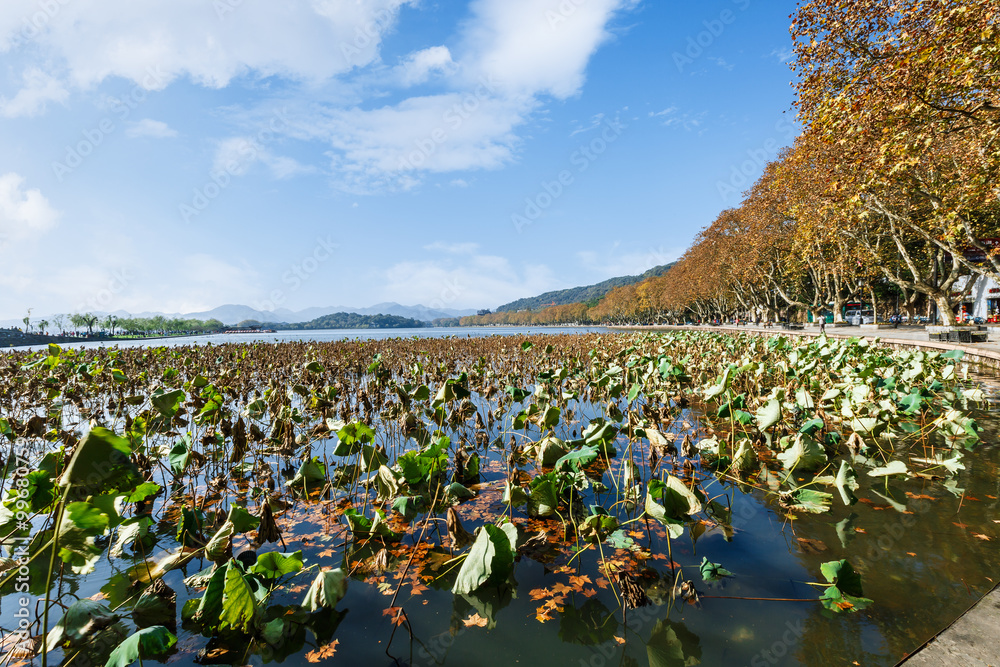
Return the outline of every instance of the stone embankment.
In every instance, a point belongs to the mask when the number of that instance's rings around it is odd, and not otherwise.
[[[0,348],[4,348],[37,345],[44,345],[50,343],[54,343],[58,344],[70,342],[77,342],[88,339],[84,338],[34,334],[27,334],[15,329],[0,329]]]

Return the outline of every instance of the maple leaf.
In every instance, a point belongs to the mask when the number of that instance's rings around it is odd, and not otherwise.
[[[585,584],[592,583],[591,579],[586,574],[581,576],[573,576],[569,577],[571,585],[579,589],[584,587]]]
[[[340,640],[334,640],[334,641],[313,651],[308,652],[305,656],[307,661],[311,663],[318,663],[325,659],[332,658],[335,654]]]
[[[560,582],[555,584],[552,588],[552,592],[555,594],[560,595],[573,592],[573,589]]]
[[[529,596],[530,596],[532,600],[539,600],[550,596],[551,592],[546,588],[538,588],[540,589],[535,589],[529,592]]]
[[[488,625],[488,621],[477,613],[471,616],[463,621],[463,624],[467,627],[485,627]]]
[[[981,540],[988,541],[992,540],[991,539],[991,538],[983,534],[977,533],[973,533],[973,536]]]
[[[625,639],[617,636],[614,636],[614,640],[619,644],[621,645],[625,644]]]
[[[383,610],[382,615],[392,617],[392,623],[395,625],[402,625],[406,621],[401,607],[390,607]]]

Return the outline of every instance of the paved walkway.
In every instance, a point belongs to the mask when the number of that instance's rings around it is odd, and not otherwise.
[[[997,636],[1000,629],[1000,590],[994,589],[950,626],[919,649],[910,657],[898,663],[907,667],[934,667],[952,665],[967,667],[1000,667],[1000,645],[997,641]]]
[[[968,611],[898,664],[908,667],[933,667],[959,665],[963,667],[1000,667],[1000,643],[996,640],[1000,632],[1000,588],[996,588],[973,606]],[[1000,367],[1000,341],[959,345],[928,340],[928,333],[922,328],[877,329],[871,326],[838,327],[828,326],[826,332],[829,337],[857,337],[871,339],[880,338],[883,343],[941,350],[961,349],[968,355],[994,367]],[[818,327],[808,327],[802,330],[784,330],[779,327],[730,326],[693,326],[619,327],[631,329],[666,330],[683,329],[734,332],[755,332],[767,335],[819,336]]]

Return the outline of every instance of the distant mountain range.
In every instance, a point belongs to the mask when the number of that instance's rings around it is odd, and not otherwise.
[[[344,306],[314,307],[298,311],[280,308],[273,311],[261,311],[245,305],[228,304],[207,311],[184,313],[143,312],[133,313],[122,311],[92,313],[103,318],[110,314],[120,317],[149,318],[160,315],[170,319],[193,319],[205,321],[215,319],[230,326],[249,321],[274,324],[300,324],[304,326],[325,317],[337,314],[376,315],[393,316],[428,323],[441,319],[457,318],[477,314],[476,309],[435,309],[422,305],[406,306],[393,302],[384,302],[365,308]],[[575,303],[587,303],[593,305],[614,288],[640,282],[651,277],[664,275],[675,263],[652,268],[641,275],[617,277],[592,285],[549,292],[533,297],[520,299],[496,308],[496,312],[528,310],[538,310],[554,305],[563,305]],[[24,323],[19,319],[0,320],[0,328],[22,328]],[[33,325],[44,318],[49,322],[49,332],[54,330],[53,315],[31,317]],[[66,328],[70,327],[67,317]]]
[[[124,317],[148,318],[160,315],[169,318],[174,318],[206,320],[216,319],[227,325],[234,325],[250,320],[261,322],[296,323],[306,323],[328,315],[339,313],[351,313],[361,315],[390,315],[429,323],[436,319],[460,317],[477,314],[475,309],[434,309],[423,305],[405,306],[390,301],[365,308],[343,306],[315,307],[297,311],[286,309],[278,309],[274,311],[262,311],[243,305],[224,305],[208,311],[187,313],[172,313],[152,312],[128,313],[124,311],[104,312],[93,312],[103,318],[109,314]],[[9,320],[0,320],[0,327],[23,327],[23,323],[19,318]],[[31,316],[33,324],[43,319],[50,321],[50,331],[53,316]]]
[[[523,310],[538,310],[555,305],[564,305],[576,303],[589,303],[593,305],[614,288],[641,282],[649,278],[663,275],[677,263],[676,262],[654,267],[640,275],[617,277],[593,285],[549,292],[530,298],[523,298],[496,308],[496,312],[515,312]]]

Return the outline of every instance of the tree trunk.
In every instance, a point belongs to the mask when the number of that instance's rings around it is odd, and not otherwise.
[[[956,315],[952,308],[949,294],[945,292],[940,292],[932,297],[937,306],[938,312],[943,324],[947,326],[955,326],[957,323]]]

